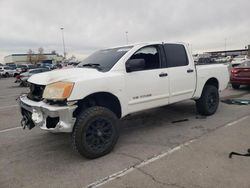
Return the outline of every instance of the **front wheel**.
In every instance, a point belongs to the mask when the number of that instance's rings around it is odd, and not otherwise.
[[[218,90],[215,86],[211,85],[205,85],[201,96],[196,102],[196,107],[198,112],[202,115],[211,115],[215,113],[218,107],[219,103],[219,94]]]
[[[78,115],[77,119],[72,135],[72,142],[74,149],[80,153],[84,157],[92,159],[97,158],[109,153],[113,148],[118,140],[119,134],[119,130],[117,126],[117,117],[113,112],[106,108],[98,106],[94,106],[87,109]]]

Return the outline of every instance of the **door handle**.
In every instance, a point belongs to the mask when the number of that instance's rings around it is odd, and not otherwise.
[[[188,68],[187,73],[191,73],[195,71],[193,69],[189,69]]]
[[[160,72],[159,77],[164,77],[168,76],[168,73],[161,73]]]

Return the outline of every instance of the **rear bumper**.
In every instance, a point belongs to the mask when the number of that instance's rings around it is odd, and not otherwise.
[[[246,78],[232,77],[230,79],[230,83],[234,84],[249,85],[250,85],[250,78],[246,79]]]
[[[38,102],[33,101],[29,99],[28,99],[26,95],[22,95],[19,99],[19,102],[22,114],[24,119],[29,120],[31,124],[35,126],[39,126],[41,129],[46,130],[53,132],[72,132],[74,124],[76,120],[77,119],[73,117],[73,113],[77,106],[78,105],[66,106],[60,106],[50,105],[42,101]],[[25,126],[24,124],[21,126]],[[33,128],[33,126],[30,127]]]

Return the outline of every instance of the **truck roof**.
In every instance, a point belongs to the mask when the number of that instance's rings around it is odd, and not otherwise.
[[[133,46],[131,47],[140,46],[150,45],[161,44],[165,44],[163,43],[168,44],[181,44],[185,45],[187,43],[181,42],[171,42],[155,41],[151,41],[153,42],[149,42],[133,43],[125,45],[122,45],[121,47],[121,45],[108,48],[105,49],[109,49],[118,48],[126,47],[130,47]]]

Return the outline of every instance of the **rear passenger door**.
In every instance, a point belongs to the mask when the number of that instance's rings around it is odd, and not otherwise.
[[[189,61],[188,54],[187,54],[185,46],[181,44],[164,44],[164,51],[165,51],[168,70],[169,78],[169,90],[170,94],[169,103],[173,103],[176,102],[183,100],[192,98],[193,94],[195,90],[196,80],[196,74],[195,70],[194,63]]]

